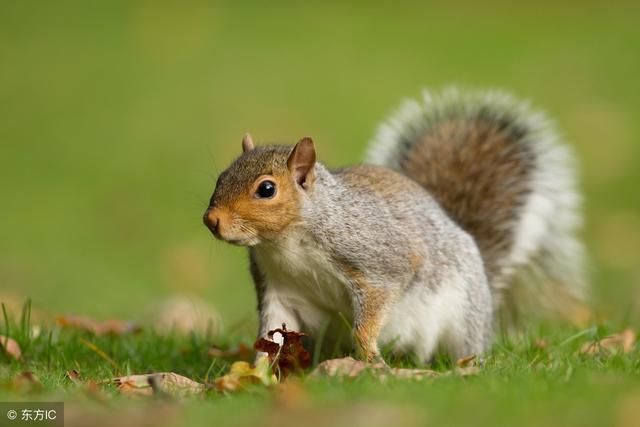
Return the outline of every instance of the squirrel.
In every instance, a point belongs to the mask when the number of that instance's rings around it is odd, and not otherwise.
[[[582,222],[574,156],[545,115],[530,108],[528,104],[500,91],[462,91],[452,88],[436,93],[425,92],[422,101],[408,101],[378,128],[363,165],[332,170],[317,161],[314,140],[304,136],[295,146],[279,145],[256,146],[248,133],[242,140],[242,154],[219,176],[203,221],[217,239],[248,248],[250,269],[257,293],[260,337],[282,325],[317,336],[334,313],[340,313],[352,326],[353,345],[362,359],[381,361],[380,347],[388,347],[395,353],[413,355],[428,364],[437,350],[457,359],[489,350],[500,309],[518,306],[531,298],[516,295],[516,289],[524,288],[535,297],[545,296],[562,311],[573,302],[584,302],[588,290],[583,272],[583,247],[575,234]]]

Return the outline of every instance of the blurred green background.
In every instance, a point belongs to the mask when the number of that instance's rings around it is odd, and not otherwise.
[[[202,297],[218,308],[226,325],[254,321],[255,299],[247,270],[244,250],[216,242],[200,222],[218,173],[239,153],[241,135],[249,130],[259,142],[293,142],[303,134],[315,137],[321,160],[334,167],[359,161],[376,124],[406,97],[417,97],[422,88],[438,88],[452,83],[467,87],[502,87],[530,100],[552,116],[581,159],[587,222],[584,235],[590,252],[595,304],[604,317],[640,325],[640,194],[640,122],[640,58],[639,3],[601,2],[482,2],[393,3],[287,2],[70,2],[4,1],[0,6],[0,298],[11,302],[32,296],[35,306],[53,313],[69,312],[138,318],[169,294],[182,293]]]

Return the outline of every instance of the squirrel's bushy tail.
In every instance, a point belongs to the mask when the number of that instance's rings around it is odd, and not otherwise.
[[[455,89],[449,89],[437,94],[425,92],[421,102],[408,101],[387,121],[380,126],[368,152],[368,162],[396,169],[423,185],[459,225],[474,236],[481,251],[497,305],[507,309],[504,313],[512,315],[532,301],[542,302],[543,307],[578,321],[587,314],[582,303],[586,295],[586,283],[583,271],[583,248],[576,236],[581,220],[575,161],[571,151],[563,142],[545,116],[507,94],[497,91],[463,93]]]

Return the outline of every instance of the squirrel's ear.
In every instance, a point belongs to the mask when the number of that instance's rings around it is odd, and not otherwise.
[[[306,137],[300,140],[296,145],[290,155],[287,162],[288,169],[292,174],[296,182],[305,189],[309,189],[315,177],[314,172],[314,167],[316,160],[316,154],[314,144],[312,138]]]
[[[255,148],[251,135],[248,133],[246,133],[243,138],[242,141],[242,145],[243,153],[246,152],[253,150]]]

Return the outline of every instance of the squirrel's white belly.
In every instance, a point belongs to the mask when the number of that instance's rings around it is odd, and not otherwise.
[[[319,332],[332,317],[342,316],[351,323],[352,313],[351,301],[345,285],[340,279],[341,275],[326,257],[326,252],[317,247],[312,240],[303,234],[293,234],[276,245],[271,245],[255,250],[255,260],[266,276],[265,297],[278,299],[283,307],[283,311],[293,311],[296,315],[299,325],[289,325],[290,328],[298,327],[304,332],[311,334]],[[283,313],[281,323],[274,319],[274,323],[278,326],[287,319],[287,314]]]
[[[459,277],[452,275],[436,290],[421,286],[415,286],[393,307],[381,332],[379,339],[381,345],[391,345],[394,352],[401,354],[413,354],[423,361],[428,361],[437,349],[442,349],[457,357],[469,356],[465,354],[464,343],[466,331],[460,326],[464,325],[465,307],[465,286]]]

